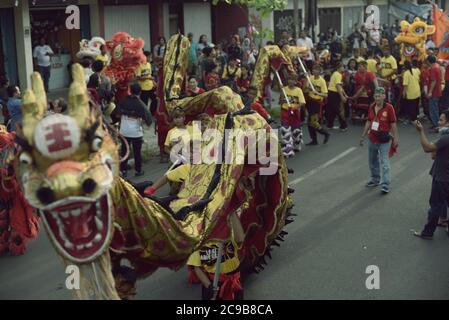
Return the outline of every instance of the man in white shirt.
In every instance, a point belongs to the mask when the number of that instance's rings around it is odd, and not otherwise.
[[[55,55],[50,47],[46,43],[45,38],[40,38],[40,45],[36,46],[33,53],[33,57],[34,57],[39,69],[39,73],[40,73],[44,83],[45,90],[48,94],[49,88],[49,83],[51,67],[51,56]]]
[[[302,30],[300,34],[300,38],[298,38],[297,43],[296,41],[297,46],[304,46],[308,48],[309,49],[309,53],[306,59],[306,63],[309,68],[314,63],[312,63],[314,60],[314,55],[312,51],[314,47],[312,39],[308,37],[306,31]]]

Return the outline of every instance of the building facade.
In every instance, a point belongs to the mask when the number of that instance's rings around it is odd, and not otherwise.
[[[0,0],[0,75],[5,73],[12,84],[19,84],[24,88],[30,85],[29,75],[34,70],[32,52],[41,37],[45,37],[56,54],[52,59],[52,73],[49,90],[67,86],[69,79],[67,64],[71,61],[76,61],[76,53],[81,39],[89,39],[93,36],[100,36],[107,39],[120,30],[143,38],[146,44],[145,49],[150,51],[161,36],[167,38],[178,32],[185,34],[192,32],[196,42],[203,33],[212,42],[228,40],[231,34],[239,33],[243,34],[248,24],[248,8],[223,3],[213,6],[209,1],[149,0]],[[71,4],[78,5],[80,12],[80,30],[70,30],[65,29],[65,20],[70,15],[65,12],[66,7]]]
[[[115,32],[124,31],[143,38],[146,44],[145,49],[150,50],[162,35],[167,39],[173,34],[180,32],[184,34],[193,33],[196,42],[203,33],[212,42],[216,43],[229,39],[230,35],[238,33],[244,35],[249,24],[257,25],[258,29],[268,29],[274,31],[275,41],[284,30],[294,34],[293,0],[289,0],[285,10],[272,12],[268,17],[261,18],[255,10],[237,5],[229,5],[223,1],[214,7],[209,0],[26,0],[0,0],[0,74],[6,74],[11,83],[20,85],[24,88],[29,87],[29,76],[33,70],[32,50],[42,36],[46,37],[53,49],[57,54],[53,59],[50,89],[67,86],[69,78],[66,66],[70,60],[74,60],[81,39],[100,36],[108,40]],[[403,2],[426,3],[425,0],[408,1],[380,0],[298,0],[300,27],[314,25],[313,33],[317,35],[331,27],[337,30],[340,35],[345,36],[351,34],[354,25],[364,23],[366,6],[372,4],[379,7],[380,24],[391,23],[396,19],[392,16],[392,7],[396,3]],[[67,16],[64,9],[72,3],[80,8],[80,30],[66,30],[64,22]],[[437,0],[436,3],[442,8],[449,8],[449,0]]]

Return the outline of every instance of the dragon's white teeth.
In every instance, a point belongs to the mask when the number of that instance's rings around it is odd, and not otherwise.
[[[95,219],[96,226],[98,230],[98,231],[102,231],[103,229],[103,224],[101,220],[96,216]]]
[[[61,217],[65,219],[67,219],[70,215],[70,211],[66,211],[64,212],[60,212]]]
[[[81,212],[81,208],[77,208],[79,209],[70,210],[72,211],[70,212],[71,216],[76,217],[80,216]]]
[[[94,243],[100,242],[102,238],[101,234],[99,233],[97,234],[96,235],[93,240]]]
[[[86,212],[90,209],[91,205],[85,205],[82,207],[82,211],[85,212]]]
[[[70,241],[66,240],[64,243],[64,247],[68,249],[73,249],[74,247],[74,246]]]
[[[92,242],[88,242],[90,243],[85,244],[85,248],[89,249],[93,247],[93,243]]]
[[[58,213],[54,211],[50,212],[50,213],[54,219],[57,219],[58,215]]]
[[[84,246],[83,244],[79,245],[76,246],[77,250],[81,250],[85,247]]]

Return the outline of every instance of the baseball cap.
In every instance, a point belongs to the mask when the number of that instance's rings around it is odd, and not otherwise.
[[[377,87],[375,90],[375,94],[385,94],[385,89],[382,87]]]

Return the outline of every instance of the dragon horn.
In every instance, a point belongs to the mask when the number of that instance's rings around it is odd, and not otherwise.
[[[45,113],[47,109],[47,98],[42,79],[39,73],[35,72],[31,74],[32,90],[28,89],[25,93],[23,99],[23,106],[22,110],[23,114],[23,134],[25,138],[32,145],[34,141],[34,132],[37,125],[39,121],[43,118]]]
[[[87,120],[89,115],[89,99],[86,85],[84,75],[84,70],[80,64],[77,63],[72,66],[72,73],[73,81],[69,89],[68,107],[69,115],[75,119],[80,127],[81,128],[85,128],[87,124]]]

